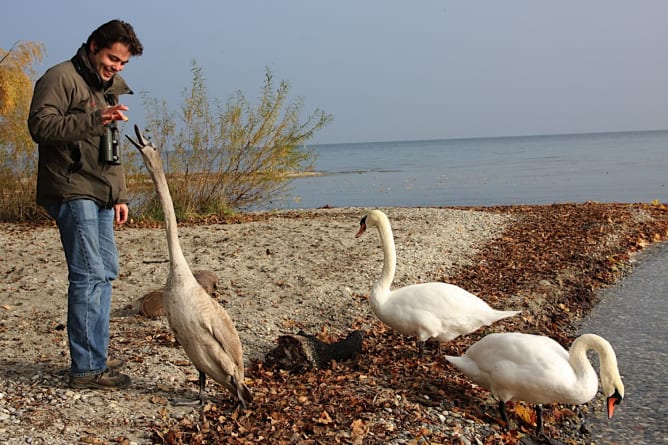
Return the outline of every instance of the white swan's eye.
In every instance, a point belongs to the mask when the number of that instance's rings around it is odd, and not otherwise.
[[[616,405],[620,404],[623,399],[623,396],[620,395],[619,390],[615,389],[615,391],[611,397],[613,397],[615,401],[615,405]]]

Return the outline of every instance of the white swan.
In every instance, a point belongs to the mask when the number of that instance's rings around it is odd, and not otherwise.
[[[165,218],[170,264],[167,282],[163,291],[163,299],[169,324],[186,353],[199,372],[199,402],[203,402],[206,379],[207,375],[225,387],[239,402],[245,409],[252,400],[252,396],[244,381],[244,368],[242,346],[233,322],[223,307],[214,300],[198,282],[192,272],[182,251],[178,237],[177,223],[172,201],[159,152],[150,142],[144,139],[139,128],[134,126],[138,141],[128,138],[139,150],[155,185]]]
[[[616,405],[620,403],[624,395],[624,388],[619,372],[615,353],[609,342],[596,334],[585,334],[577,338],[572,344],[570,351],[566,351],[561,345],[549,337],[519,333],[497,333],[487,335],[469,348],[462,357],[445,356],[445,358],[473,381],[493,393],[499,400],[499,409],[504,422],[508,423],[505,408],[505,401],[523,401],[538,405],[536,433],[542,434],[542,412],[540,405],[549,403],[582,404],[594,398],[598,389],[598,381],[596,373],[586,355],[587,350],[595,350],[600,355],[601,387],[607,399],[608,418],[612,417]]]
[[[370,302],[372,310],[381,321],[402,334],[417,338],[420,355],[422,355],[424,341],[434,338],[440,342],[447,342],[461,335],[467,334],[501,319],[518,314],[521,311],[505,311],[495,310],[478,297],[461,288],[451,284],[440,282],[433,282],[411,285],[391,291],[390,286],[394,277],[396,265],[396,252],[390,221],[382,211],[372,210],[362,218],[356,237],[361,236],[368,227],[376,226],[380,236],[384,257],[382,272],[372,289],[370,295]]]

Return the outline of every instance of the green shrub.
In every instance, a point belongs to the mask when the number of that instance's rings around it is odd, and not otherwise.
[[[252,105],[240,91],[223,105],[218,101],[209,99],[201,68],[192,62],[192,85],[184,94],[184,101],[176,118],[165,102],[152,99],[145,94],[143,98],[147,114],[147,127],[154,145],[162,151],[165,168],[178,219],[183,219],[198,215],[229,213],[268,201],[284,190],[294,173],[311,170],[315,159],[314,154],[303,145],[320,129],[331,121],[331,116],[318,109],[301,123],[299,119],[303,101],[299,98],[288,103],[289,84],[284,81],[274,90],[271,73],[267,68],[261,97],[257,105]],[[134,214],[152,219],[158,212],[155,200],[144,198]],[[138,163],[130,163],[139,166],[128,174],[136,185],[142,182],[143,168]],[[146,191],[138,188],[134,191],[140,195]]]

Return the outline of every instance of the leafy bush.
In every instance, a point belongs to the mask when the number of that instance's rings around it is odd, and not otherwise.
[[[265,202],[283,191],[294,174],[312,169],[315,156],[303,144],[331,120],[331,116],[318,109],[301,123],[298,117],[304,102],[299,98],[288,103],[289,84],[283,80],[275,90],[271,73],[267,68],[261,97],[257,105],[252,105],[240,91],[223,105],[218,100],[210,100],[201,68],[193,61],[192,70],[192,86],[185,92],[178,119],[169,110],[167,104],[144,95],[144,103],[147,113],[147,126],[155,146],[162,151],[165,168],[178,219],[183,219],[196,215],[227,213]],[[141,203],[133,212],[141,217],[154,218],[162,213],[152,191],[146,196],[146,176],[141,165],[133,161],[129,165],[136,165],[140,169],[129,172],[128,176],[133,184],[130,188]]]

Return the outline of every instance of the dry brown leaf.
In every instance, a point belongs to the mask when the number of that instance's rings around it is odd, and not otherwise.
[[[319,424],[329,424],[333,422],[333,421],[331,417],[327,411],[322,411],[322,412],[319,417],[314,421]]]
[[[155,395],[153,395],[150,399],[151,402],[158,405],[166,405],[168,402],[166,398],[161,396]]]
[[[517,416],[524,422],[529,425],[532,425],[536,422],[534,421],[535,415],[535,411],[532,409],[521,403],[517,403],[514,410]]]
[[[355,419],[352,423],[351,425],[351,429],[353,438],[357,437],[362,438],[366,436],[368,430],[366,424],[363,420],[359,419]]]

